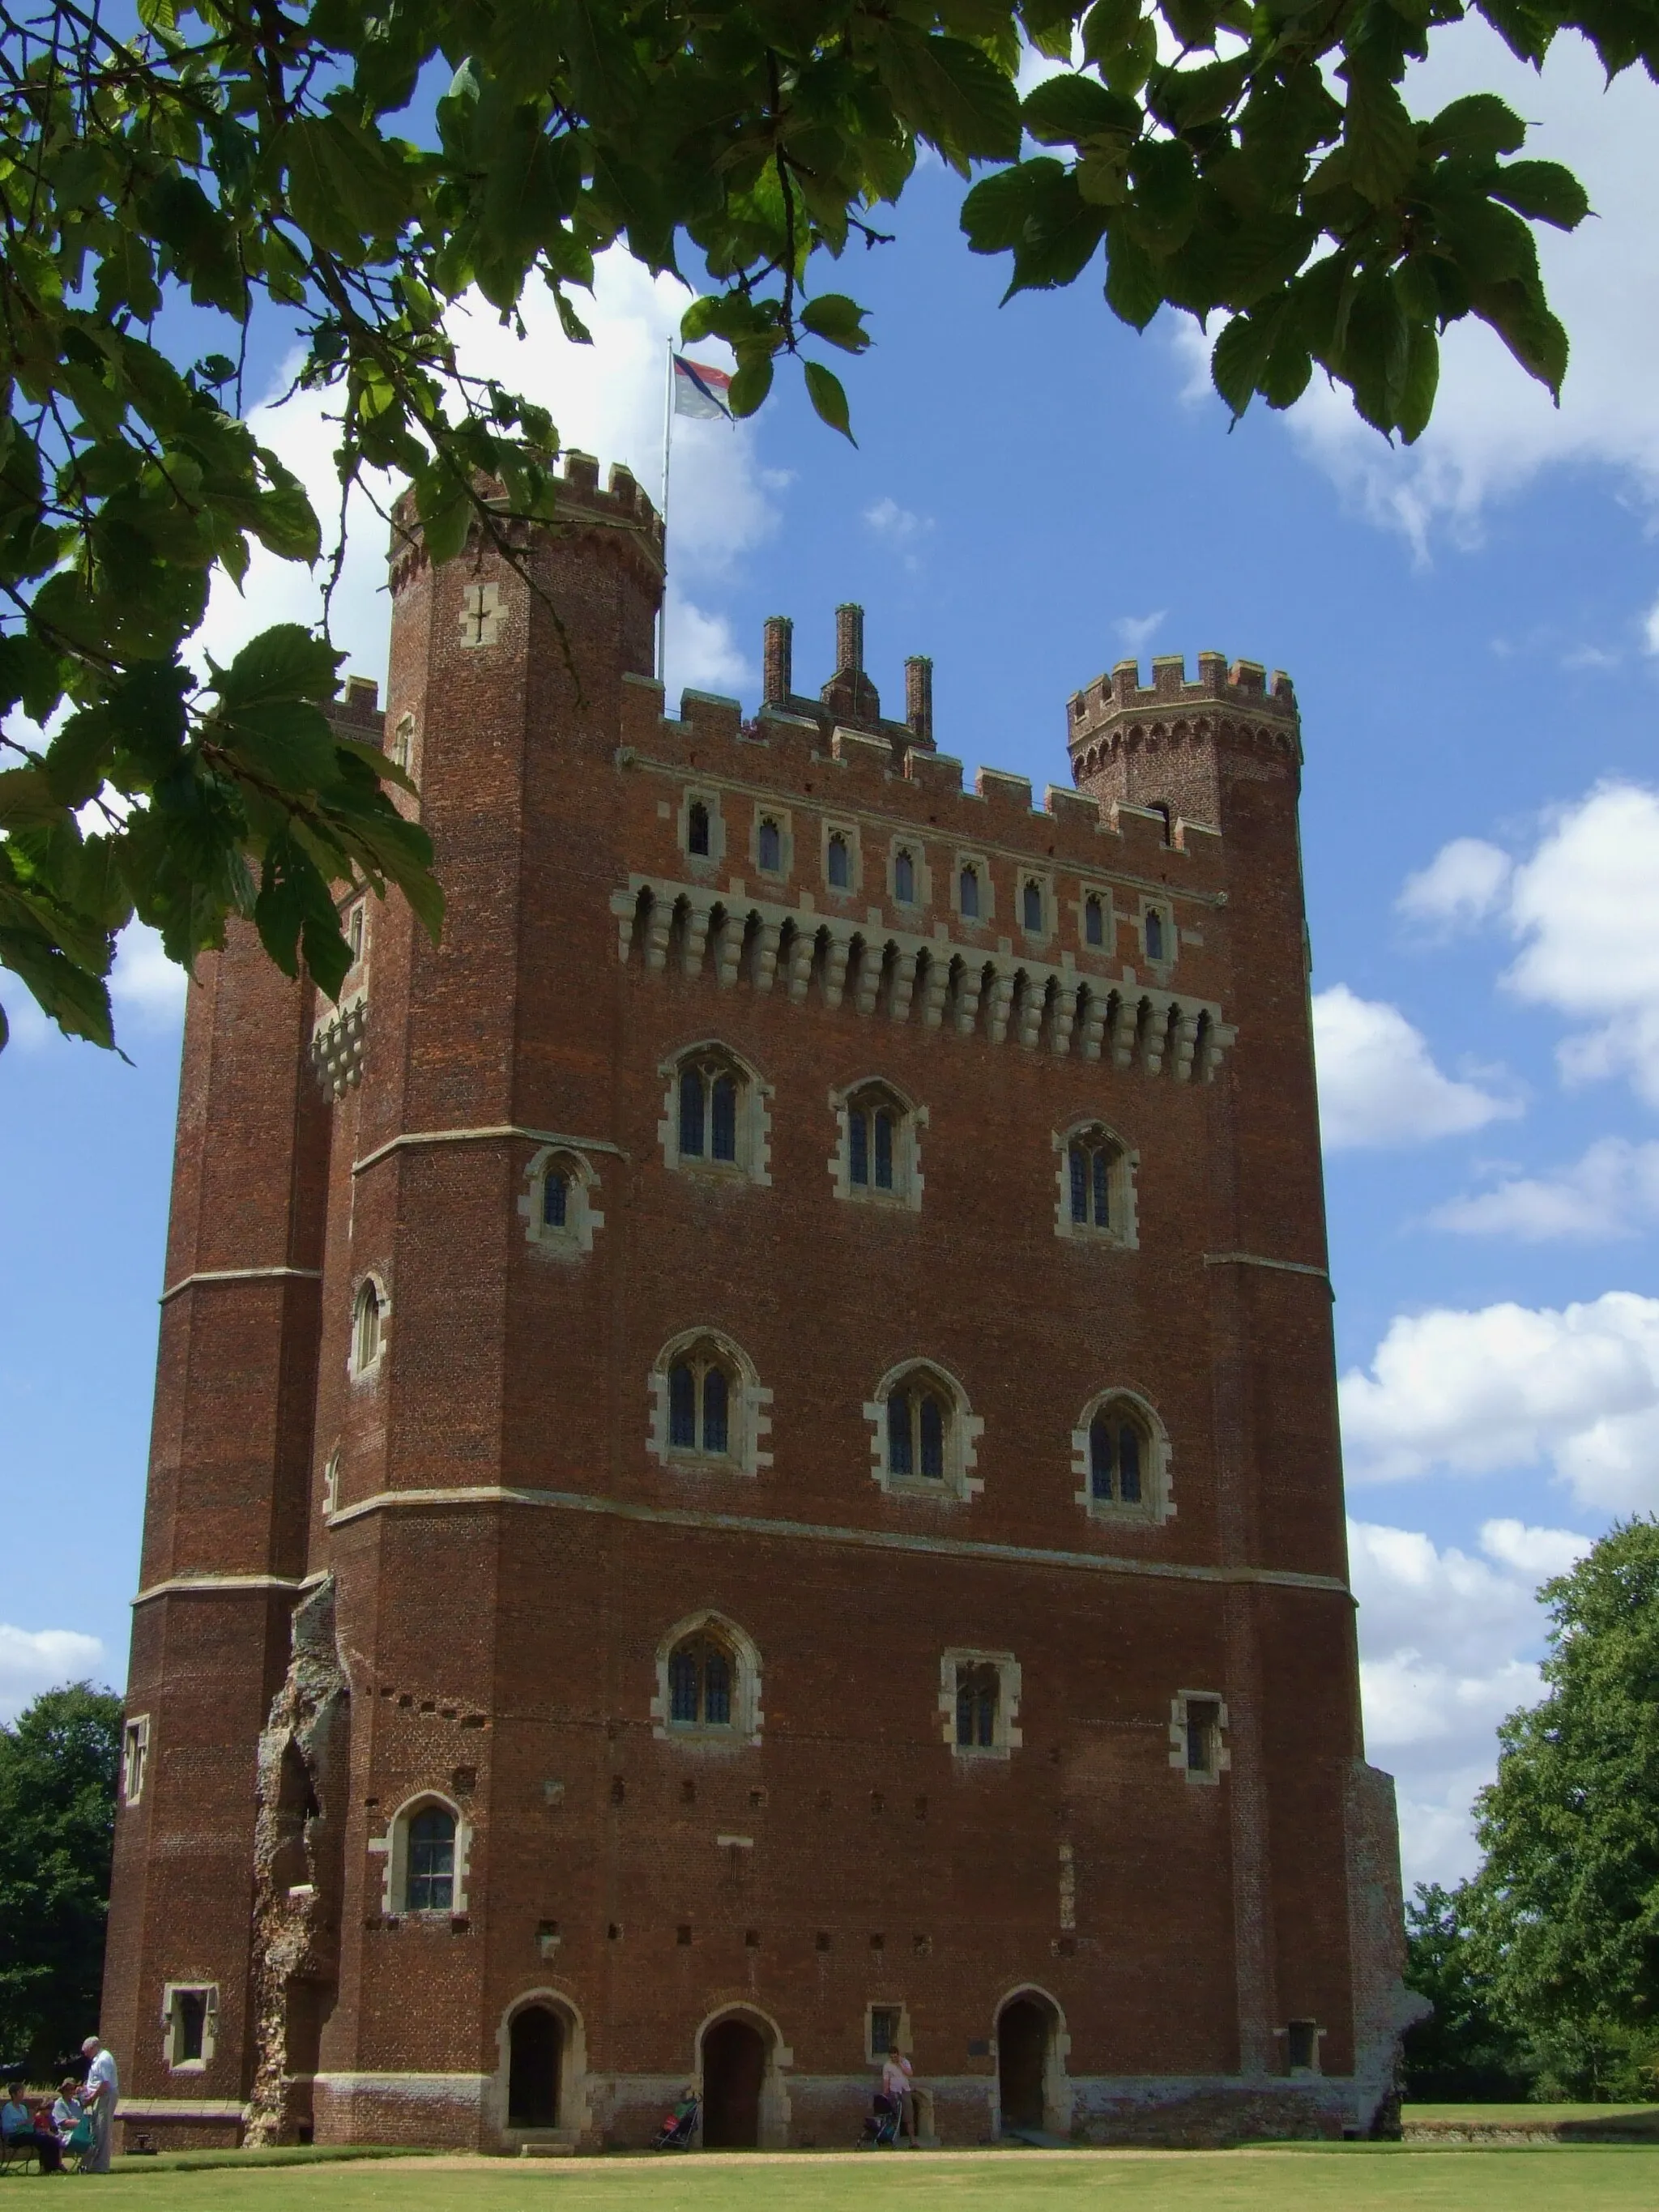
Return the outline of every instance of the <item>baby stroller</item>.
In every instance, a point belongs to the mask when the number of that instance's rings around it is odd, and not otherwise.
[[[872,2112],[864,2118],[859,2148],[894,2148],[896,2142],[900,2119],[900,2108],[897,2101],[878,2092],[873,2098]]]
[[[695,2095],[689,2095],[678,2104],[673,2112],[664,2117],[651,2148],[657,2152],[688,2150],[691,2147],[700,2118],[700,2103]]]

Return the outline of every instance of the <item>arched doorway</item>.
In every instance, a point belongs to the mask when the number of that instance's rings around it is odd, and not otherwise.
[[[1042,2130],[1045,2126],[1047,2077],[1052,2023],[1048,2009],[1031,1996],[1017,1996],[1004,2007],[997,2021],[998,2071],[1001,2126],[1006,2130]]]
[[[759,2138],[761,2098],[768,2053],[763,2036],[751,2021],[739,2017],[727,2017],[708,2028],[702,2038],[703,2110],[702,2139],[705,2148],[757,2148]]]
[[[562,2024],[550,2007],[531,2003],[514,2014],[510,2023],[507,2125],[517,2130],[548,2130],[558,2125],[558,2096],[563,2041]]]

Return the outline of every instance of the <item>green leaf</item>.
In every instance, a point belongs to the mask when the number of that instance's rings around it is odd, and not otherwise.
[[[410,173],[399,155],[381,138],[331,113],[323,118],[302,118],[289,126],[281,143],[288,172],[289,203],[301,225],[321,244],[349,254],[359,249],[362,238],[395,238],[412,215],[414,205]]]
[[[1348,180],[1367,199],[1378,207],[1392,205],[1416,171],[1420,154],[1416,127],[1395,86],[1366,73],[1352,76],[1346,111],[1345,142],[1348,157]]]
[[[1130,139],[1139,134],[1141,117],[1139,103],[1109,91],[1094,78],[1081,75],[1061,75],[1048,78],[1036,87],[1023,103],[1022,118],[1025,130],[1041,143],[1083,145],[1093,138],[1116,135]]]
[[[771,352],[750,352],[746,357],[741,356],[727,394],[728,404],[734,416],[741,418],[753,415],[763,403],[770,390],[775,373],[775,357]]]
[[[1061,163],[1051,156],[1039,156],[995,172],[974,185],[963,200],[959,220],[972,252],[983,254],[1008,250],[1021,242],[1048,198],[1063,189],[1067,173]]]
[[[872,342],[862,325],[863,310],[849,296],[826,293],[809,301],[801,311],[802,325],[814,335],[850,353],[861,354]]]
[[[1490,187],[1492,195],[1527,217],[1545,222],[1564,230],[1574,230],[1590,211],[1586,190],[1571,170],[1552,161],[1528,160],[1510,163],[1498,170],[1496,181]]]
[[[1010,77],[978,49],[952,38],[921,35],[901,20],[889,21],[878,40],[882,79],[902,119],[964,175],[972,157],[1010,161],[1018,155],[1021,134],[1020,102]]]
[[[1249,315],[1237,315],[1229,321],[1218,335],[1212,353],[1211,371],[1213,385],[1236,419],[1243,415],[1255,392],[1275,337],[1275,322],[1271,319],[1259,321]]]
[[[1462,97],[1439,112],[1425,128],[1422,141],[1425,149],[1431,153],[1449,153],[1488,159],[1516,151],[1524,141],[1527,127],[1518,116],[1496,94],[1479,94]]]
[[[46,769],[30,765],[0,770],[0,830],[9,834],[32,828],[54,829],[63,827],[72,829],[72,819],[53,790]]]
[[[1141,0],[1094,0],[1084,20],[1082,28],[1082,48],[1085,61],[1103,69],[1129,44],[1141,21]]]
[[[1429,422],[1437,387],[1439,361],[1437,336],[1431,325],[1418,322],[1410,326],[1408,359],[1399,410],[1399,424],[1403,441],[1408,446],[1415,442]]]
[[[1163,303],[1165,290],[1157,266],[1141,243],[1121,223],[1114,222],[1108,237],[1108,270],[1104,295],[1115,315],[1135,329],[1144,329]]]
[[[816,412],[825,423],[848,438],[849,443],[857,444],[851,433],[848,404],[842,385],[831,371],[819,363],[808,362],[804,364],[806,388]]]

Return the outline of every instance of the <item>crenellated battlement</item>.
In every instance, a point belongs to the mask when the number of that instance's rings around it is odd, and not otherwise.
[[[1294,721],[1298,711],[1290,676],[1279,669],[1269,675],[1263,664],[1241,659],[1229,665],[1224,653],[1202,651],[1198,656],[1198,681],[1188,682],[1183,655],[1158,656],[1152,662],[1152,684],[1142,686],[1139,660],[1127,658],[1071,696],[1067,714],[1074,732],[1096,730],[1112,715],[1156,711],[1173,707],[1202,707],[1220,702]]]
[[[602,488],[599,459],[578,449],[569,449],[562,457],[562,467],[556,472],[556,520],[552,525],[509,524],[509,539],[522,549],[530,546],[537,532],[596,524],[627,533],[659,579],[665,570],[665,532],[661,516],[630,469],[622,463],[611,464]],[[405,490],[393,505],[388,557],[389,583],[394,594],[428,564],[423,534],[412,494]],[[506,489],[498,480],[479,478],[478,488],[489,504],[506,507]],[[482,532],[476,525],[469,538],[470,548],[482,543]]]

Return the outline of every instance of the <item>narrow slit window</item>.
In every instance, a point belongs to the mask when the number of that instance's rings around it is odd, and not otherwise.
[[[728,1073],[715,1077],[712,1087],[711,1107],[711,1155],[716,1161],[735,1162],[737,1152],[737,1084]]]
[[[1149,909],[1146,915],[1145,929],[1146,956],[1149,962],[1160,963],[1164,960],[1166,935],[1164,919],[1158,909]]]
[[[1043,927],[1043,902],[1042,887],[1034,878],[1025,882],[1022,894],[1023,909],[1022,918],[1024,929],[1029,933],[1041,933]]]
[[[724,1455],[728,1448],[728,1382],[722,1369],[711,1365],[704,1372],[702,1393],[702,1449],[711,1455]]]
[[[683,1156],[702,1158],[705,1143],[704,1078],[702,1069],[688,1068],[683,1072],[680,1080],[679,1122],[679,1151]]]
[[[697,1442],[696,1402],[696,1377],[691,1365],[681,1361],[671,1369],[669,1381],[670,1405],[670,1446],[683,1449],[695,1449]]]
[[[848,1170],[851,1183],[866,1188],[870,1183],[868,1121],[863,1111],[855,1107],[848,1111]]]
[[[175,2026],[173,2064],[199,2063],[203,2060],[207,2010],[206,1993],[200,1990],[183,1990],[175,1994]]]
[[[1188,1772],[1210,1775],[1218,1771],[1219,1706],[1214,1699],[1188,1699],[1186,1708],[1186,1763]]]
[[[896,1387],[889,1396],[886,1410],[888,1469],[890,1477],[920,1477],[931,1482],[942,1481],[945,1473],[948,1416],[945,1404],[936,1390],[924,1382],[914,1381]]]
[[[1102,900],[1097,895],[1090,895],[1085,902],[1085,940],[1090,946],[1103,947],[1104,941],[1104,915]]]
[[[846,889],[850,887],[851,878],[850,853],[847,839],[841,832],[835,832],[830,836],[827,850],[827,877],[830,886],[834,889]]]
[[[687,849],[692,855],[708,856],[710,850],[710,823],[708,807],[702,800],[693,800],[689,810],[687,820]]]
[[[361,1374],[374,1365],[380,1351],[382,1319],[380,1298],[375,1284],[369,1279],[362,1285],[357,1300],[354,1349],[356,1367]]]
[[[925,1478],[942,1479],[944,1473],[944,1425],[939,1401],[931,1395],[922,1395],[918,1408],[917,1425],[920,1434],[920,1472]]]
[[[961,914],[965,920],[978,920],[981,909],[979,876],[976,868],[965,866],[961,869],[959,878],[959,906]]]
[[[1089,1450],[1091,1495],[1097,1501],[1109,1502],[1114,1498],[1112,1434],[1110,1425],[1103,1416],[1097,1414],[1091,1425],[1089,1434]]]
[[[668,1375],[668,1441],[671,1450],[714,1458],[726,1458],[732,1454],[732,1379],[722,1362],[709,1351],[676,1359]]]
[[[877,1188],[891,1192],[894,1186],[894,1141],[895,1115],[890,1109],[878,1108],[873,1115],[874,1158],[874,1184]]]
[[[898,1389],[890,1399],[888,1407],[888,1449],[890,1474],[897,1476],[908,1476],[914,1473],[915,1461],[912,1445],[908,1393]]]
[[[781,836],[777,822],[767,817],[760,824],[757,843],[758,865],[762,870],[769,872],[780,872],[781,866]]]
[[[900,848],[894,860],[894,897],[898,903],[914,904],[915,896],[915,872],[914,857],[907,848]]]

